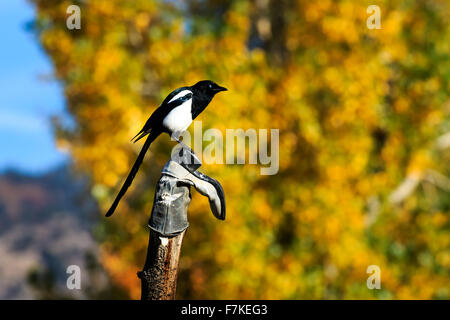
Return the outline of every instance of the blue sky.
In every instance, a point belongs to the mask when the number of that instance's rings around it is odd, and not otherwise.
[[[33,7],[24,0],[9,0],[0,2],[0,33],[2,41],[0,52],[0,171],[7,169],[14,169],[32,173],[38,173],[46,171],[67,161],[68,156],[60,152],[56,149],[49,119],[53,115],[64,115],[64,103],[63,88],[55,81],[41,81],[42,76],[48,76],[52,74],[52,67],[51,62],[39,45],[37,38],[25,28],[26,23],[32,20],[34,15]]]

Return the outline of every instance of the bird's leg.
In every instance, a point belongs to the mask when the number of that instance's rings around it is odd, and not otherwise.
[[[171,135],[172,139],[178,142],[181,146],[181,150],[180,150],[174,154],[175,158],[173,158],[174,161],[178,163],[187,168],[189,168],[193,171],[197,170],[201,165],[201,161],[195,154],[193,150],[179,139],[180,135],[175,132]]]
[[[180,144],[181,144],[182,148],[187,149],[185,150],[190,150],[192,149],[185,144],[179,139],[180,135],[179,133],[175,133],[175,131],[172,135],[172,138]]]

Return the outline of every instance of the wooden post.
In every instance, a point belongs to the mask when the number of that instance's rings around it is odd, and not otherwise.
[[[188,227],[187,212],[190,201],[190,186],[194,187],[203,195],[208,196],[213,213],[218,219],[225,220],[225,201],[222,188],[216,180],[195,171],[200,167],[201,163],[190,148],[182,148],[178,156],[168,161],[162,170],[162,174],[156,186],[154,201],[149,222],[150,232],[146,260],[143,270],[137,273],[141,281],[141,300],[171,300],[175,299],[179,260],[183,238]]]
[[[185,231],[173,237],[166,237],[150,229],[148,250],[144,267],[142,271],[138,272],[138,276],[141,280],[141,300],[173,300],[175,296],[180,252]]]
[[[189,225],[187,218],[187,212],[190,201],[190,187],[180,181],[173,166],[177,164],[170,159],[163,168],[162,174],[156,186],[153,206],[148,226],[150,230],[146,260],[142,271],[138,272],[138,276],[141,280],[141,300],[171,300],[175,299],[176,286],[180,253],[185,232]]]

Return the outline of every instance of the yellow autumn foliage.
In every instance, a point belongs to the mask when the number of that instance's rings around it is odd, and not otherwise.
[[[275,175],[261,176],[258,165],[203,164],[202,171],[222,182],[227,199],[227,220],[221,223],[213,219],[206,199],[195,193],[189,208],[190,225],[183,244],[178,289],[178,298],[241,299],[450,299],[450,243],[449,150],[436,147],[436,141],[450,130],[450,6],[447,0],[402,1],[260,0],[127,1],[111,0],[73,1],[81,7],[81,30],[68,30],[65,23],[68,0],[31,0],[36,6],[36,27],[42,45],[53,61],[56,77],[64,84],[68,113],[73,117],[74,127],[55,121],[59,143],[69,149],[77,169],[91,177],[93,193],[104,213],[138,154],[140,145],[129,142],[151,113],[172,89],[210,78],[230,90],[217,97],[199,117],[204,129],[216,128],[224,134],[228,128],[279,129],[279,172]],[[113,216],[98,227],[99,238],[102,243],[102,262],[114,280],[135,298],[139,298],[140,286],[136,273],[143,266],[149,230],[145,227],[151,210],[155,184],[174,143],[167,137],[161,137],[153,145],[129,193]],[[369,290],[366,285],[368,265],[378,265],[381,270],[381,290]],[[381,7],[381,29],[367,29],[367,7],[373,3]]]

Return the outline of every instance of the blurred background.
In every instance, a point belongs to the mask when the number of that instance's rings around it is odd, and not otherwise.
[[[112,219],[103,216],[142,146],[128,142],[172,89],[208,78],[230,89],[226,94],[218,95],[200,117],[204,129],[280,129],[280,170],[275,176],[262,176],[258,165],[203,165],[202,171],[222,182],[227,200],[227,221],[218,223],[211,215],[207,199],[194,192],[189,211],[190,226],[183,242],[177,297],[193,299],[450,299],[450,5],[447,0],[391,1],[219,0],[97,1],[20,0],[0,3],[0,30],[5,44],[0,52],[0,146],[0,299],[66,298],[99,299],[140,298],[140,283],[135,273],[144,266],[148,233],[146,226],[152,206],[155,184],[173,145],[168,136],[155,141],[133,185]],[[66,289],[66,268],[73,263],[82,269],[82,290]],[[81,29],[68,30],[66,9],[73,3],[81,8]],[[368,290],[366,269],[373,264],[381,269],[381,290]],[[381,29],[367,28],[368,6],[377,4],[381,10]]]

